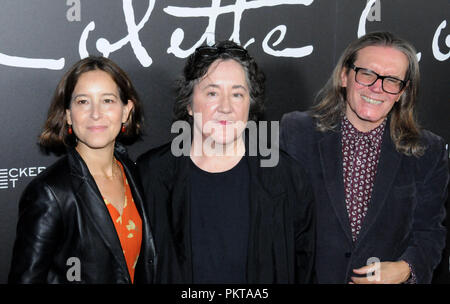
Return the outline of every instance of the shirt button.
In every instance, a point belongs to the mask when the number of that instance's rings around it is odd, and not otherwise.
[[[346,252],[345,255],[346,258],[350,258],[351,256],[351,252]]]

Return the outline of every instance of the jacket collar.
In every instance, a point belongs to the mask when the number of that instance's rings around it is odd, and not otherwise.
[[[93,179],[86,164],[75,148],[67,148],[67,155],[69,162],[71,172],[72,176],[76,176],[80,178],[85,179],[89,177],[93,180]],[[129,160],[126,148],[122,145],[116,142],[114,149],[114,156],[123,164],[125,160]]]
[[[248,129],[245,129],[244,137],[245,149],[246,147],[245,155],[249,168],[251,177],[258,186],[265,189],[270,189],[270,185],[264,186],[264,182],[260,179],[261,161],[268,158],[261,156],[259,145],[259,136],[257,136],[256,141],[253,137],[252,140],[249,135]],[[188,178],[189,169],[190,163],[190,156],[179,156],[175,157],[174,166],[174,171],[172,172],[177,172],[177,176],[172,175],[169,179],[172,178],[176,180],[181,183],[185,182]],[[278,144],[276,148],[279,148]],[[266,192],[268,190],[263,190]],[[266,144],[265,142],[262,144]]]
[[[68,150],[68,157],[71,174],[71,180],[75,195],[80,203],[86,215],[105,243],[106,247],[110,250],[117,262],[121,267],[124,274],[128,276],[130,283],[131,281],[125,259],[123,254],[121,245],[115,227],[108,210],[104,202],[99,189],[88,169],[87,165],[76,150],[72,148]],[[116,147],[114,155],[124,166],[124,170],[129,181],[130,177],[129,171],[123,158],[125,156],[121,147],[118,150]]]
[[[379,161],[373,187],[371,200],[370,200],[367,214],[363,222],[360,233],[355,245],[357,246],[364,238],[370,228],[377,218],[380,211],[387,202],[387,198],[401,164],[403,158],[403,154],[397,152],[390,135],[390,128],[389,121],[388,119],[382,141]]]
[[[345,195],[343,179],[342,158],[342,152],[341,154],[342,147],[341,140],[342,136],[341,132],[331,131],[324,133],[319,133],[320,138],[318,143],[319,147],[319,152],[320,162],[325,183],[324,184],[325,189],[327,192],[332,206],[343,229],[344,230],[349,242],[352,243],[351,231],[345,204]],[[338,129],[340,131],[340,124]]]
[[[351,231],[345,201],[345,190],[343,180],[342,157],[342,142],[341,144],[342,132],[329,131],[325,133],[320,133],[320,138],[318,142],[322,172],[324,176],[324,186],[327,192],[332,206],[344,231],[350,243],[353,243]],[[390,136],[390,119],[388,118],[384,132],[379,161],[375,181],[373,186],[372,195],[367,215],[364,219],[361,230],[355,245],[356,247],[361,242],[374,222],[375,222],[380,211],[386,202],[387,196],[392,185],[401,163],[402,155],[397,152]],[[340,124],[337,129],[340,130]]]

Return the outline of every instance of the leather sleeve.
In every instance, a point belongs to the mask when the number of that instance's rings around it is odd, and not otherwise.
[[[25,190],[19,202],[19,215],[11,265],[9,276],[9,283],[47,283],[48,272],[52,263],[63,226],[60,208],[55,195],[49,186],[37,179],[32,181]]]

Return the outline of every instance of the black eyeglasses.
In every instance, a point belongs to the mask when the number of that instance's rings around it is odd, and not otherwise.
[[[201,46],[196,49],[195,53],[203,57],[211,57],[218,56],[221,54],[226,53],[232,56],[240,57],[245,59],[248,55],[248,51],[242,48],[232,47],[227,47],[205,46]]]
[[[382,90],[387,93],[392,94],[396,94],[400,93],[407,84],[407,81],[402,80],[391,76],[381,76],[373,71],[365,68],[357,67],[353,64],[349,67],[355,71],[355,81],[360,84],[366,86],[370,86],[374,84],[378,79],[382,79]]]

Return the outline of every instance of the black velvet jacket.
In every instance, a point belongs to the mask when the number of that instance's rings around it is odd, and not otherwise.
[[[444,203],[447,197],[448,169],[448,154],[442,139],[429,131],[423,130],[422,141],[426,148],[425,154],[421,157],[407,156],[396,151],[394,144],[390,136],[390,125],[388,120],[385,129],[376,176],[369,208],[357,240],[353,242],[345,201],[342,158],[341,132],[320,132],[315,129],[315,122],[307,112],[292,112],[283,116],[281,123],[281,146],[306,168],[314,190],[316,206],[317,241],[315,272],[319,283],[333,283],[346,284],[354,274],[353,269],[363,267],[371,260],[377,259],[382,262],[404,260],[412,266],[418,283],[430,283],[434,269],[439,262],[445,243],[446,229],[441,225],[445,215]]]
[[[314,219],[312,191],[303,171],[293,159],[280,150],[279,163],[274,167],[260,167],[260,156],[251,156],[247,157],[250,179],[250,222],[247,264],[247,282],[252,284],[259,283],[309,283],[312,279],[314,252]],[[190,225],[190,199],[189,156],[175,157],[171,152],[170,143],[145,153],[137,159],[138,170],[144,187],[146,203],[154,230],[156,248],[158,252],[157,283],[192,283],[193,276]]]
[[[131,283],[122,249],[112,220],[98,188],[86,165],[75,149],[70,149],[67,154],[43,172],[28,185],[20,199],[17,231],[8,283]],[[137,208],[142,218],[142,245],[135,273],[135,283],[149,283],[153,281],[154,270],[156,269],[156,259],[153,238],[148,219],[144,211],[139,183],[136,179],[134,164],[129,160],[123,147],[116,145],[115,156],[122,164]]]

